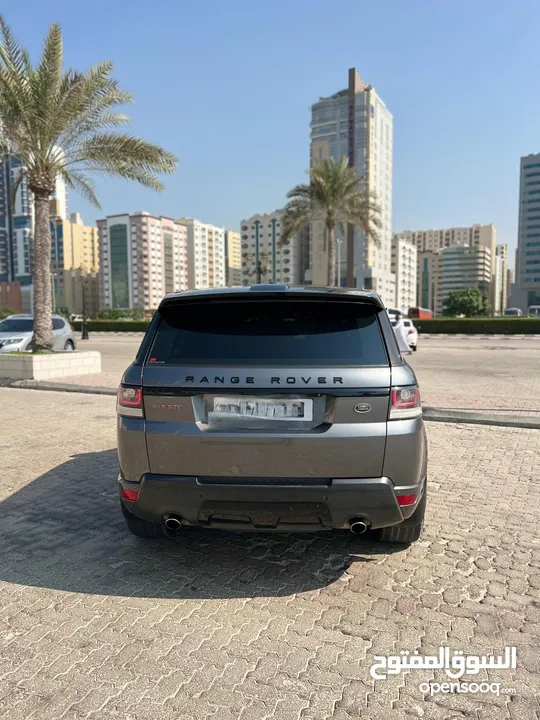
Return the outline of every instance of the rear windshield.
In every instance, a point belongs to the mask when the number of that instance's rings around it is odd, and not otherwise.
[[[11,319],[6,319],[0,322],[0,332],[31,332],[33,329],[33,319],[21,319],[13,318]]]
[[[355,303],[323,302],[237,301],[233,302],[184,304],[164,308],[161,313],[162,318],[148,359],[148,363],[173,365],[250,366],[280,365],[285,366],[379,366],[388,364],[385,348],[377,318],[377,310],[372,306]]]

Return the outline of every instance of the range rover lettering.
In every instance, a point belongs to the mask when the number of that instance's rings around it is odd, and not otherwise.
[[[132,365],[124,373],[117,399],[120,502],[128,528],[137,536],[151,538],[187,532],[191,526],[223,529],[274,532],[345,530],[360,533],[368,530],[382,542],[410,543],[420,538],[426,505],[427,449],[418,384],[413,371],[400,354],[387,312],[377,294],[368,291],[275,285],[255,285],[250,287],[177,293],[165,296],[154,316]]]

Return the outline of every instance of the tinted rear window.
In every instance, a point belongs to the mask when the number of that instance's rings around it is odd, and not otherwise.
[[[365,304],[332,302],[239,301],[232,302],[185,304],[164,308],[161,321],[149,357],[149,364],[231,366],[374,366],[387,365],[387,357],[378,322],[376,308]]]

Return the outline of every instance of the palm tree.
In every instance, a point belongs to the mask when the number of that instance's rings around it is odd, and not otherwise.
[[[343,157],[337,161],[330,159],[320,161],[309,171],[310,183],[298,185],[288,192],[282,223],[281,243],[285,242],[300,230],[314,221],[319,220],[324,223],[324,250],[328,252],[328,286],[336,285],[335,258],[335,232],[336,226],[343,231],[344,224],[349,224],[364,231],[367,239],[378,242],[376,228],[380,227],[380,210],[373,194],[361,188],[362,179],[357,176],[355,169],[349,166],[347,158]]]
[[[35,225],[33,239],[34,329],[32,347],[34,351],[52,348],[51,288],[50,271],[51,241],[49,219],[49,200],[54,191],[57,177],[61,177],[69,188],[78,190],[88,200],[99,207],[90,173],[100,174],[113,179],[120,178],[137,182],[159,192],[164,187],[155,173],[173,173],[178,159],[159,147],[115,129],[130,123],[128,117],[116,111],[117,106],[129,103],[133,97],[120,89],[116,80],[111,77],[112,62],[102,62],[83,73],[63,69],[63,42],[60,27],[55,23],[49,29],[39,63],[32,66],[28,52],[18,43],[4,20],[0,15],[0,145],[3,152],[16,154],[21,160],[24,175],[34,198]]]

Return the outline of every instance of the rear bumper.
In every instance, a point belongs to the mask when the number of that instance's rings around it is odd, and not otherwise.
[[[138,491],[136,501],[122,501],[127,510],[139,518],[153,522],[161,522],[165,515],[181,516],[185,524],[231,530],[294,531],[314,531],[324,529],[346,529],[353,518],[362,518],[373,529],[399,524],[412,514],[422,495],[424,482],[414,485],[396,487],[389,478],[361,478],[325,480],[305,479],[302,484],[287,484],[283,479],[266,481],[257,480],[255,484],[249,484],[249,478],[236,483],[233,478],[207,478],[200,482],[198,477],[145,474],[137,484],[118,478],[122,488]],[[416,505],[399,507],[397,495],[417,495]]]

